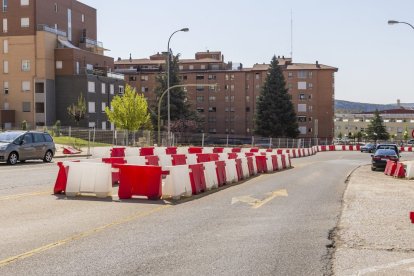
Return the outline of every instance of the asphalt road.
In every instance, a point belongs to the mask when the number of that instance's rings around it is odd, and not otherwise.
[[[0,249],[0,275],[54,275],[58,274],[87,275],[119,275],[123,274],[140,275],[320,275],[331,273],[331,262],[329,233],[337,224],[347,176],[359,165],[369,163],[370,155],[357,152],[327,152],[311,157],[292,160],[295,168],[273,174],[262,175],[245,182],[196,199],[172,205],[162,201],[155,202],[142,199],[135,199],[119,202],[116,198],[103,200],[85,196],[74,199],[50,195],[58,168],[53,164],[28,164],[14,167],[0,166]]]

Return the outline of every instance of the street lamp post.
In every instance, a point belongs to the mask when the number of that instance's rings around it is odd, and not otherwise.
[[[158,146],[160,146],[161,140],[160,132],[161,127],[160,120],[161,106],[162,100],[166,93],[169,95],[170,90],[175,88],[184,87],[195,87],[202,86],[217,87],[218,84],[216,83],[214,84],[189,84],[175,85],[166,89],[161,95],[159,99],[158,100],[158,115],[157,119],[158,129]],[[167,140],[169,140],[169,137],[170,133],[168,130],[168,134]],[[170,126],[168,123],[168,129],[169,131],[170,130]],[[169,107],[168,105],[168,109],[169,111]],[[169,147],[169,142],[168,145]]]
[[[414,29],[414,26],[411,24],[407,22],[392,20],[388,20],[388,24],[390,25],[401,24],[405,24],[409,26],[413,29]]]
[[[167,46],[167,90],[166,90],[168,93],[167,98],[167,110],[168,116],[167,114],[168,120],[168,127],[167,125],[168,130],[167,131],[168,133],[167,142],[169,146],[170,134],[170,52],[171,54],[170,47],[170,41],[173,35],[178,32],[188,32],[189,30],[189,28],[183,28],[172,33],[169,38]]]

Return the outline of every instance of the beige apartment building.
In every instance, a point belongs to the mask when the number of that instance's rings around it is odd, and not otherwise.
[[[187,87],[188,98],[192,105],[204,119],[204,133],[231,134],[245,136],[253,136],[255,127],[254,118],[256,103],[269,68],[269,64],[257,64],[245,69],[241,63],[224,62],[224,57],[220,51],[197,52],[194,59],[181,59],[179,65],[179,76],[183,84],[218,84],[218,88],[201,86]],[[297,114],[301,138],[332,138],[334,134],[334,100],[335,90],[334,75],[339,69],[318,63],[294,63],[291,58],[278,57],[279,64],[282,68],[291,97]],[[165,71],[165,56],[158,53],[148,58],[140,59],[118,59],[115,63],[116,71],[125,75],[125,81],[134,87],[148,99],[149,105],[155,106],[157,99],[155,93],[156,77]]]
[[[403,140],[403,134],[407,128],[408,133],[411,139],[411,134],[414,129],[414,110],[401,108],[393,109],[380,111],[380,115],[383,120],[386,127],[388,133],[398,140]],[[334,118],[335,128],[335,137],[338,137],[340,133],[344,136],[350,134],[348,133],[355,134],[358,132],[364,133],[372,119],[374,117],[373,112],[367,112],[363,113],[343,114],[335,114],[335,120]]]

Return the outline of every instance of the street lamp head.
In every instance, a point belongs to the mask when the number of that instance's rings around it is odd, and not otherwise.
[[[188,32],[189,30],[189,28],[184,28],[179,31]]]
[[[388,20],[388,24],[391,25],[397,24],[401,22],[394,20]]]

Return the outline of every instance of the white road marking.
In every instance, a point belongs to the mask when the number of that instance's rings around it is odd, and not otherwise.
[[[367,268],[357,271],[357,273],[352,275],[359,276],[364,275],[370,273],[376,272],[387,269],[397,267],[401,265],[405,265],[407,264],[414,263],[414,259],[405,259],[399,261],[377,266],[372,266],[374,267]]]

